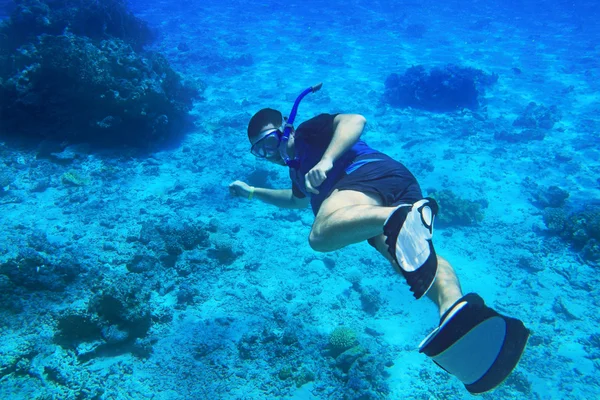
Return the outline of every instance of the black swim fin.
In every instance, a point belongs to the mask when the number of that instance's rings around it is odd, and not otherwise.
[[[421,298],[432,286],[437,273],[437,258],[432,240],[434,219],[439,207],[433,198],[425,198],[413,204],[400,205],[388,218],[384,225],[384,233],[389,252],[400,268],[416,299]]]
[[[530,332],[520,320],[504,316],[486,306],[482,298],[476,294],[470,293],[458,300],[444,315],[439,326],[421,343],[419,351],[425,354],[443,369],[459,378],[469,392],[476,394],[492,390],[503,382],[517,365],[524,351]]]

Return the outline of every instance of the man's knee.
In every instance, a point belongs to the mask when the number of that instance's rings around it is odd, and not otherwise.
[[[320,252],[325,252],[323,240],[317,235],[313,234],[312,230],[309,236],[309,244],[311,248],[315,251]]]
[[[309,244],[311,248],[315,251],[320,252],[326,252],[336,250],[328,246],[328,239],[324,233],[319,220],[316,220],[313,225],[313,226],[309,235]]]

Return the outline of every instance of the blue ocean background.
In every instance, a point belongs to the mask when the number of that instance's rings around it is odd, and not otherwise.
[[[259,109],[272,106],[287,115],[298,93],[321,81],[324,87],[301,102],[297,123],[321,113],[361,113],[369,121],[363,137],[370,145],[404,163],[414,173],[426,193],[443,191],[461,207],[480,209],[483,218],[441,225],[435,233],[436,250],[454,265],[464,292],[476,292],[498,311],[521,319],[533,331],[523,359],[505,383],[483,399],[600,399],[599,265],[600,199],[600,49],[599,4],[594,1],[279,1],[165,1],[129,1],[129,9],[155,31],[155,40],[145,48],[162,53],[178,74],[205,87],[189,112],[193,122],[179,140],[141,152],[128,145],[100,148],[70,139],[49,157],[40,157],[39,142],[22,141],[9,126],[0,127],[0,399],[467,399],[472,397],[460,383],[417,351],[419,343],[438,323],[437,309],[427,300],[415,301],[402,278],[366,242],[325,254],[313,252],[306,240],[314,217],[310,210],[282,210],[258,201],[231,197],[227,185],[238,179],[259,187],[290,188],[287,170],[252,157],[246,135],[247,120]],[[448,64],[479,69],[499,78],[482,92],[477,107],[444,112],[395,107],[384,101],[387,78],[415,66],[444,69]],[[357,348],[345,357],[332,357],[331,336],[342,333]],[[551,125],[521,126],[514,121],[531,118],[531,110],[553,114]],[[570,216],[569,227],[552,225],[552,215]],[[11,2],[2,2],[4,19],[10,16]]]

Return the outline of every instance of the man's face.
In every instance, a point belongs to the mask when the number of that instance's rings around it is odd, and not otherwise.
[[[280,126],[274,126],[272,123],[262,128],[261,133],[251,140],[253,154],[268,161],[276,164],[285,166],[286,165],[279,152],[279,146],[282,134],[280,130]],[[293,140],[291,134],[289,140]],[[290,144],[288,141],[288,149]]]

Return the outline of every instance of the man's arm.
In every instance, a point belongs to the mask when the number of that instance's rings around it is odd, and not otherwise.
[[[292,189],[287,189],[281,190],[262,188],[256,187],[254,189],[254,193],[253,197],[265,202],[281,208],[306,208],[309,202],[309,197],[299,198],[294,196]]]
[[[317,189],[327,178],[327,174],[333,166],[333,163],[356,143],[360,137],[366,124],[366,120],[362,115],[356,114],[339,114],[334,118],[333,125],[334,130],[332,139],[320,161],[305,175],[305,184],[308,191],[315,194],[319,193]]]
[[[359,139],[364,129],[366,122],[366,120],[364,116],[357,114],[339,114],[334,118],[333,125],[334,130],[332,139],[321,160],[328,160],[332,163],[336,161],[339,157],[352,147]]]
[[[293,189],[281,190],[253,187],[241,181],[235,181],[229,185],[229,190],[232,195],[249,199],[256,198],[262,201],[276,206],[282,208],[306,208],[310,200],[308,197],[304,198],[299,198],[293,195]]]

